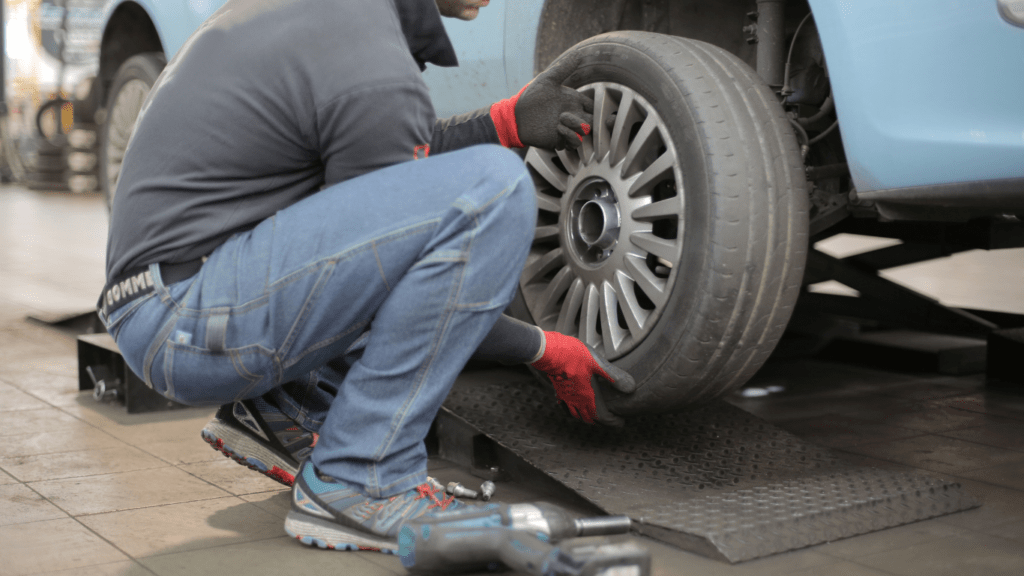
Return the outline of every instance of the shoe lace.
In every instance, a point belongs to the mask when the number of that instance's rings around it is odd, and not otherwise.
[[[416,500],[427,498],[433,502],[427,508],[439,508],[443,511],[451,504],[455,502],[455,497],[451,495],[439,500],[435,494],[442,491],[434,487],[428,483],[424,483],[416,487],[417,494]]]

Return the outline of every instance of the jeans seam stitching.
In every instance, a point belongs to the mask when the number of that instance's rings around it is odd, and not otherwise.
[[[109,330],[113,327],[119,326],[125,318],[127,318],[133,312],[138,309],[139,306],[156,296],[156,292],[152,292],[144,296],[131,303],[116,320],[105,323],[105,327]],[[109,320],[109,315],[107,319]]]
[[[295,365],[308,354],[333,343],[347,336],[356,331],[364,328],[370,323],[365,321],[360,321],[344,332],[336,336],[316,343],[308,347],[297,354],[282,365],[287,369]]]
[[[460,268],[457,285],[454,290],[450,292],[448,302],[446,307],[449,311],[440,330],[436,334],[432,343],[429,359],[416,376],[416,384],[412,389],[392,420],[391,429],[375,455],[375,459],[379,459],[388,452],[394,441],[398,429],[407,416],[410,406],[421,390],[426,376],[436,357],[438,346],[451,321],[452,316],[456,313],[455,303],[461,291],[469,258],[464,257]],[[462,249],[463,253],[467,254],[471,251],[472,241],[479,227],[478,219],[475,215],[471,217],[474,224],[472,233],[467,234],[467,243]]]
[[[379,271],[386,290],[389,294],[391,292],[391,288],[386,277],[377,247],[376,240],[372,245],[373,251],[378,268]]]
[[[322,267],[318,278],[306,297],[287,333],[284,340],[276,351],[276,355],[279,360],[289,354],[291,346],[297,338],[300,327],[305,325],[304,319],[312,312],[313,305],[319,298],[327,282],[327,279],[332,275],[337,262]]]
[[[174,355],[169,346],[165,350],[165,354],[163,366],[165,385],[164,396],[170,398],[174,398],[174,387],[172,378]]]
[[[164,325],[158,332],[156,336],[150,344],[144,358],[142,379],[151,387],[155,389],[152,377],[152,370],[155,359],[159,352],[160,347],[164,345],[175,325],[177,321],[177,316],[172,309],[170,316],[166,321]]]
[[[344,261],[349,260],[367,250],[375,249],[375,245],[380,245],[399,240],[422,232],[422,228],[429,227],[441,219],[433,218],[391,232],[340,252],[310,263],[298,270],[294,271],[272,283],[268,283],[267,292],[260,296],[242,304],[229,308],[232,314],[248,312],[258,307],[266,304],[272,294],[284,287],[303,278],[317,269],[327,265],[336,265]],[[210,314],[209,309],[195,309],[180,305],[168,296],[167,300],[171,302],[182,315],[192,318],[203,318]],[[195,282],[186,293],[186,297],[192,292]]]

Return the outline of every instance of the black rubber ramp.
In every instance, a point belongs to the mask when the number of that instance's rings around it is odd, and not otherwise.
[[[849,464],[829,450],[806,442],[721,400],[677,414],[631,418],[624,430],[590,426],[567,419],[548,392],[513,373],[510,378],[461,378],[445,403],[445,412],[475,428],[535,468],[610,514],[627,514],[636,521],[639,533],[702,555],[737,562],[836,540],[975,507],[979,504],[956,483],[917,473],[903,473]]]

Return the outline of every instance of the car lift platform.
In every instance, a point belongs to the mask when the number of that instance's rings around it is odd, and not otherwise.
[[[847,463],[829,450],[807,442],[721,400],[674,414],[631,418],[624,429],[589,426],[566,417],[545,390],[525,371],[508,369],[465,373],[457,382],[438,417],[435,429],[438,455],[475,469],[480,476],[499,474],[553,491],[586,512],[630,515],[638,533],[711,558],[738,562],[896,526],[979,506],[959,484],[923,474],[888,471]]]

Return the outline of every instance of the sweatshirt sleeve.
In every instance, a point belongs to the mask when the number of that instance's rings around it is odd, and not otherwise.
[[[464,114],[453,116],[449,118],[436,120],[430,145],[430,153],[439,153],[459,149],[478,144],[492,143],[501,144],[500,139],[490,112],[490,107],[486,107]]]

